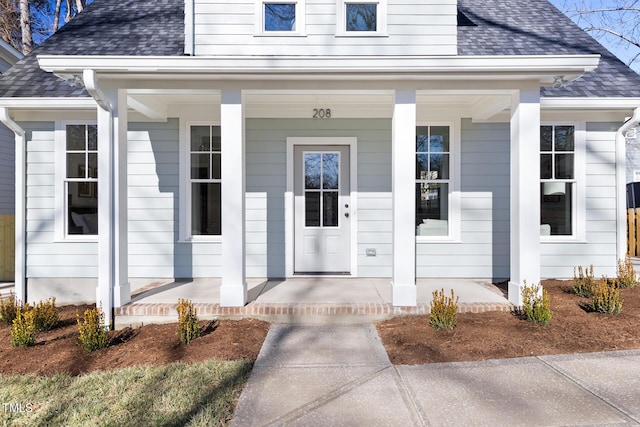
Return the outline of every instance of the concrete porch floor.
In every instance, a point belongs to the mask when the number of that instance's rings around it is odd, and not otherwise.
[[[359,321],[391,317],[396,315],[428,313],[433,291],[443,288],[448,296],[451,289],[459,299],[459,312],[507,311],[512,308],[503,291],[488,280],[476,279],[418,279],[417,284],[417,295],[418,303],[416,307],[393,307],[391,297],[390,278],[346,278],[306,277],[281,280],[248,279],[248,304],[243,307],[220,307],[220,279],[201,279],[178,281],[159,280],[144,286],[132,281],[132,302],[116,310],[116,325],[123,326],[134,324],[177,320],[176,306],[179,298],[189,299],[193,302],[199,316],[203,319],[217,317],[256,317],[278,322],[307,321],[344,321],[348,316]]]

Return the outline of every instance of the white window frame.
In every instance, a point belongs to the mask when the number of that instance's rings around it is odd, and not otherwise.
[[[558,180],[564,182],[569,181],[573,181],[574,185],[572,204],[572,235],[539,236],[541,243],[558,243],[565,242],[569,243],[586,242],[586,123],[579,121],[543,121],[540,126],[574,126],[574,180]],[[539,183],[544,182],[539,176]],[[539,156],[540,151],[538,147]]]
[[[54,198],[55,207],[54,230],[56,242],[97,242],[99,234],[92,235],[72,234],[67,234],[68,218],[66,188],[67,177],[66,174],[66,129],[68,125],[97,125],[97,120],[71,120],[67,121],[55,121],[54,151],[55,165],[54,180],[55,178],[54,189],[55,193]]]
[[[179,218],[180,223],[179,228],[179,242],[222,242],[222,235],[192,235],[191,230],[191,203],[192,199],[191,190],[190,158],[190,130],[192,126],[221,126],[221,121],[185,121],[182,127],[180,142],[180,160],[179,173],[180,187]],[[225,161],[223,153],[221,156],[221,162]],[[220,181],[222,186],[222,178]]]
[[[255,36],[291,37],[302,37],[306,36],[306,0],[256,0],[255,5]],[[270,3],[282,3],[295,4],[296,24],[296,31],[265,31],[264,5]]]
[[[388,36],[387,27],[387,0],[337,0],[336,9],[336,36],[343,37],[384,37]],[[377,4],[377,16],[376,31],[346,31],[346,5],[352,3],[366,3]]]
[[[460,147],[461,141],[460,126],[455,124],[460,121],[416,121],[416,127],[427,126],[431,127],[436,126],[448,126],[450,130],[450,145],[449,149],[450,163],[449,187],[448,226],[448,234],[445,236],[428,236],[416,235],[416,243],[433,242],[442,242],[446,243],[461,242],[461,196],[460,185],[461,179],[460,175],[461,171]],[[414,181],[414,191],[418,181],[417,177]],[[414,141],[414,159],[416,154]]]

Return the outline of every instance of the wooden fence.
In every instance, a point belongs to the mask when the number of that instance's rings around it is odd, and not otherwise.
[[[15,215],[0,215],[0,280],[5,281],[14,281],[15,273]]]

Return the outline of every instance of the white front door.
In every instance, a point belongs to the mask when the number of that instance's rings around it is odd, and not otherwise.
[[[350,273],[351,267],[350,228],[350,175],[349,171],[350,159],[350,147],[345,145],[303,145],[294,147],[294,201],[295,209],[294,222],[295,232],[294,273],[332,273],[341,274]]]

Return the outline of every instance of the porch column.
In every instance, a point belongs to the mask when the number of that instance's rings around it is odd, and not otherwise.
[[[393,262],[392,269],[392,301],[394,306],[417,306],[416,277],[415,205],[415,160],[416,120],[416,90],[402,90],[395,93],[395,97],[392,124],[392,235]]]
[[[113,308],[123,305],[130,301],[131,294],[128,279],[127,214],[127,112],[126,92],[114,90],[105,95],[102,104],[97,106],[98,146],[98,270],[97,305],[102,307],[105,314],[105,325],[111,326],[113,319]]]
[[[511,129],[510,158],[511,162],[510,183],[510,277],[508,297],[510,302],[518,306],[522,305],[521,291],[525,281],[530,285],[540,283],[540,156],[540,85],[536,82],[521,88],[512,95],[511,110]]]
[[[220,291],[220,306],[237,307],[244,306],[247,302],[247,291],[245,261],[245,156],[244,111],[241,90],[221,90],[221,139],[222,163],[221,167],[222,183],[221,195],[222,211],[222,281]]]

